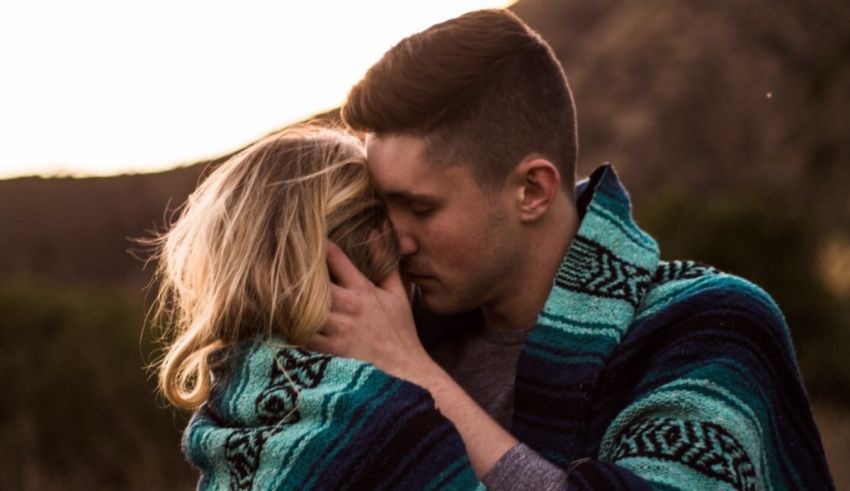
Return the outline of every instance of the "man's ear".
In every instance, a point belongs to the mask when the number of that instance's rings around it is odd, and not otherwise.
[[[554,201],[561,187],[560,174],[556,166],[550,161],[539,156],[529,156],[515,168],[515,175],[517,203],[521,220],[526,222],[535,221],[547,211]]]

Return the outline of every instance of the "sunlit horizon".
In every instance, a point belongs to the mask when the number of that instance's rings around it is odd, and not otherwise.
[[[88,0],[80,2],[37,1],[0,4],[0,69],[5,74],[0,83],[0,180],[27,175],[84,177],[160,171],[224,155],[272,131],[340,106],[349,89],[388,48],[414,31],[474,9],[507,7],[514,1],[472,0],[443,0],[417,3],[381,1],[342,2],[332,1],[211,3],[154,1],[138,4]]]

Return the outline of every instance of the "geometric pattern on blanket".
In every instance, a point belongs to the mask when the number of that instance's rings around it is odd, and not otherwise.
[[[718,272],[717,268],[692,260],[677,260],[673,261],[661,261],[651,281],[657,284],[669,282],[677,280],[694,279],[709,274],[713,274]]]
[[[599,297],[624,300],[636,307],[650,283],[651,275],[649,271],[637,265],[624,261],[604,246],[584,237],[576,236],[572,243],[570,252],[555,279],[555,284],[563,288]]]
[[[264,445],[269,436],[277,432],[279,428],[272,428],[260,429],[248,428],[238,430],[229,435],[225,444],[225,455],[231,480],[231,489],[244,490],[252,488],[255,475],[260,463],[260,456]]]
[[[687,466],[707,476],[729,483],[736,489],[750,490],[756,487],[755,469],[750,459],[738,441],[719,425],[709,422],[684,421],[671,418],[656,418],[645,420],[618,435],[618,445],[613,454],[614,461],[632,457],[644,457],[674,461]]]
[[[300,420],[298,409],[298,395],[300,389],[317,387],[323,378],[330,356],[299,349],[282,349],[275,354],[270,369],[269,386],[258,395],[255,402],[256,413],[266,427],[237,430],[228,436],[225,445],[225,455],[231,477],[231,489],[251,489],[256,472],[260,465],[260,457],[265,443],[270,436],[283,430],[284,426],[294,424]]]
[[[256,412],[264,424],[291,424],[297,422],[300,418],[297,408],[297,396],[300,389],[317,387],[323,378],[330,356],[307,351],[302,349],[281,349],[276,354],[271,369],[270,385],[256,398]]]

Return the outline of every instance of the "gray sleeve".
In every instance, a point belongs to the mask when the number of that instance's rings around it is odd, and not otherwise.
[[[502,456],[482,479],[488,490],[517,490],[522,489],[547,490],[561,490],[566,489],[567,481],[567,472],[546,460],[525,444],[519,443]]]

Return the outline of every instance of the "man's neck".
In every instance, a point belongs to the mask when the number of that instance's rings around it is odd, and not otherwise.
[[[577,233],[579,222],[575,205],[565,196],[561,196],[562,201],[552,211],[546,222],[537,224],[530,234],[523,265],[514,277],[509,279],[508,285],[500,295],[492,301],[482,306],[482,312],[485,324],[488,328],[496,330],[521,330],[533,327],[551,291],[556,274],[572,240]]]

